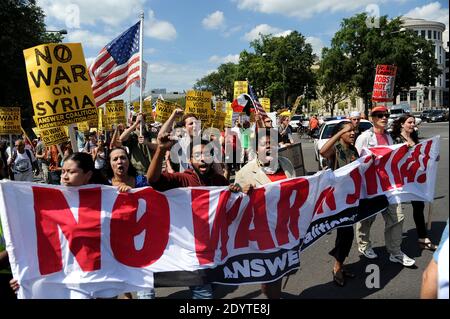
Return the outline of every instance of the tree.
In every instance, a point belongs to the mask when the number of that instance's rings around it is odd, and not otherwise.
[[[44,14],[41,8],[37,6],[35,0],[4,0],[0,2],[0,29],[2,33],[0,40],[0,68],[2,71],[2,77],[0,77],[0,106],[21,106],[22,119],[24,123],[23,127],[30,127],[32,111],[32,104],[27,79],[23,50],[44,43],[61,42],[62,38],[60,34],[51,34],[45,32]]]
[[[197,81],[193,88],[196,90],[201,90],[213,92],[212,93],[217,96],[223,96],[227,98],[227,100],[233,100],[234,82],[238,79],[237,74],[238,65],[230,62],[231,63],[221,64],[218,68],[218,70],[209,74]]]
[[[274,37],[270,35],[261,35],[259,39],[252,41],[250,45],[254,52],[244,51],[240,53],[239,64],[226,63],[220,66],[216,72],[211,73],[196,82],[193,88],[209,90],[217,95],[226,95],[228,100],[232,100],[234,81],[247,79],[260,97],[264,96],[270,98],[275,108],[284,106],[285,99],[288,105],[292,105],[298,95],[303,93],[305,87],[309,87],[310,97],[314,97],[315,78],[311,70],[314,60],[311,46],[299,32],[293,31],[286,37]]]
[[[249,46],[254,49],[254,53],[250,53],[245,51],[240,54],[239,72],[240,78],[248,78],[256,90],[271,98],[271,100],[283,106],[285,104],[292,105],[298,95],[302,94],[307,85],[314,93],[315,82],[311,67],[314,62],[314,57],[311,46],[299,32],[293,31],[289,35],[282,37],[274,37],[271,35],[261,35],[259,39],[252,41]]]
[[[322,58],[318,74],[318,82],[317,95],[324,101],[324,105],[327,112],[331,112],[331,116],[333,116],[335,107],[338,103],[344,101],[349,95],[350,89],[345,80],[347,75],[350,71],[348,61],[340,50],[324,48],[322,51]]]
[[[365,108],[365,115],[368,116],[368,111],[371,106],[371,96],[376,68],[376,64],[390,64],[398,66],[394,93],[395,97],[401,90],[407,90],[418,83],[427,84],[433,82],[440,72],[434,57],[434,51],[431,41],[427,41],[410,30],[401,32],[402,22],[400,16],[390,21],[386,15],[379,18],[379,28],[367,27],[366,22],[367,16],[365,12],[343,20],[341,28],[332,39],[332,49],[340,51],[347,61],[348,71],[342,81],[346,84],[357,89],[359,96],[363,97]]]

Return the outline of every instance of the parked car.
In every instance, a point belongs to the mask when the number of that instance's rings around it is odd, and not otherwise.
[[[448,112],[444,110],[432,110],[428,115],[428,122],[437,122],[448,121]]]
[[[320,150],[327,141],[331,138],[333,131],[334,127],[339,123],[343,121],[351,122],[347,119],[341,119],[339,120],[333,120],[325,122],[319,131],[317,139],[314,140],[314,146],[315,158],[318,162],[318,166],[319,170],[323,169],[325,160],[320,154]],[[361,119],[359,126],[360,132],[362,132],[374,126],[369,120]]]
[[[409,104],[408,104],[402,103],[404,104],[392,105],[389,110],[390,114],[388,121],[387,127],[388,129],[391,128],[393,122],[400,117],[405,114],[411,114],[411,112]]]
[[[423,121],[429,122],[428,121],[429,117],[429,113],[430,114],[432,110],[428,109],[429,110],[423,110],[420,116],[420,117],[422,120]]]
[[[300,127],[303,120],[304,120],[304,116],[300,115],[293,115],[291,119],[289,123],[289,124],[296,133]]]

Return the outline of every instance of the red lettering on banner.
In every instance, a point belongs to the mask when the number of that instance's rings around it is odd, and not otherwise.
[[[404,182],[405,178],[407,179],[407,183],[414,183],[417,172],[420,167],[420,163],[419,158],[421,151],[421,144],[417,144],[414,148],[410,156],[401,167],[400,170],[402,182]]]
[[[62,270],[62,252],[58,229],[60,227],[69,244],[69,248],[83,271],[93,271],[101,268],[101,254],[100,250],[101,240],[101,222],[100,218],[101,202],[101,188],[79,189],[78,222],[76,221],[62,192],[56,189],[32,186],[33,193],[36,223],[37,241],[37,246],[39,269],[41,275],[45,275],[57,272]]]
[[[221,251],[221,259],[223,260],[229,254],[226,247],[229,238],[228,233],[228,227],[237,216],[242,197],[238,198],[228,212],[226,207],[232,192],[227,190],[220,193],[218,204],[215,210],[215,215],[211,231],[210,232],[209,211],[209,204],[210,198],[208,190],[191,189],[191,195],[194,233],[196,254],[200,265],[207,264],[214,261],[215,252],[218,245],[220,233]]]
[[[407,144],[405,144],[396,150],[391,163],[391,170],[394,178],[394,182],[396,187],[400,187],[404,185],[402,176],[398,167],[399,163],[404,157],[408,152],[409,148],[408,148]]]
[[[355,191],[353,194],[348,194],[346,198],[346,203],[348,204],[352,204],[358,201],[360,198],[361,189],[362,179],[361,175],[359,171],[359,168],[356,168],[350,172],[350,176],[352,180],[354,185]]]
[[[385,147],[382,147],[374,149],[370,149],[375,155],[382,156],[374,159],[373,163],[369,166],[364,174],[365,176],[367,192],[368,195],[372,195],[377,193],[378,185],[377,177],[379,178],[381,186],[383,192],[393,188],[391,184],[390,179],[385,167],[387,162],[388,162],[392,153],[392,149]]]
[[[309,192],[309,182],[305,179],[296,179],[280,183],[280,198],[277,205],[277,221],[276,232],[275,230],[278,245],[283,245],[289,242],[288,233],[288,221],[289,223],[289,229],[291,233],[296,240],[299,238],[299,233],[298,222],[300,214],[300,209],[307,200]],[[294,191],[296,191],[296,195],[294,199],[294,204],[290,205],[291,200],[290,199]]]
[[[263,250],[270,249],[275,247],[267,220],[265,198],[265,188],[260,188],[252,191],[250,195],[250,201],[244,212],[240,223],[238,227],[235,239],[235,248],[243,248],[249,246],[249,241],[257,241],[259,249]],[[252,219],[254,225],[254,229],[249,229]]]
[[[146,188],[142,190],[134,193],[120,193],[117,198],[114,204],[111,218],[110,235],[110,242],[112,251],[116,259],[120,262],[128,266],[135,267],[144,267],[150,265],[158,260],[164,252],[169,238],[170,214],[168,201],[165,195],[156,191],[151,188]],[[135,249],[134,237],[140,234],[145,230],[144,246],[139,250]],[[146,204],[146,210],[141,218],[137,221],[137,215],[139,199],[144,200]]]
[[[324,203],[325,202],[329,208],[333,211],[336,210],[336,203],[334,195],[334,189],[333,187],[329,187],[327,188],[321,192],[315,205],[314,212],[313,210],[314,215],[318,215],[324,213],[323,205]]]
[[[433,141],[431,140],[426,143],[426,144],[424,152],[423,163],[424,167],[424,171],[426,171],[428,166],[427,167],[430,157],[429,153],[430,155],[431,148]],[[425,183],[426,181],[427,175],[428,174],[424,173],[417,178],[417,182],[421,183]]]

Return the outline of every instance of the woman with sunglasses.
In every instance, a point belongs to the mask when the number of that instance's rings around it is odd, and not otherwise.
[[[404,114],[396,120],[393,124],[393,129],[391,134],[395,144],[407,143],[410,148],[419,143],[418,135],[415,129],[415,117],[410,114]],[[423,201],[411,201],[413,209],[413,216],[416,226],[417,233],[418,237],[418,243],[420,248],[429,250],[434,251],[437,249],[437,245],[433,244],[429,238],[428,238],[424,214],[424,208],[425,206]]]

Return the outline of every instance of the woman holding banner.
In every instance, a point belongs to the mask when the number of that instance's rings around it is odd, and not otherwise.
[[[94,162],[89,154],[82,152],[75,152],[67,156],[61,169],[60,180],[60,184],[64,186],[75,187],[90,184],[106,184],[106,180],[101,175],[94,167]],[[87,292],[85,293],[81,290],[81,286],[76,289],[72,289],[65,287],[59,289],[55,284],[50,288],[54,290],[54,297],[60,299],[92,299],[91,295]],[[16,292],[20,287],[16,279],[12,279],[10,282],[11,289]],[[102,291],[102,296],[97,297],[115,297],[115,292]],[[39,298],[39,294],[38,296],[33,296],[33,298]],[[46,289],[44,285],[42,289]]]
[[[404,114],[396,120],[393,124],[393,130],[391,134],[395,144],[407,143],[408,146],[411,147],[419,143],[418,135],[415,129],[415,116],[408,114]],[[437,249],[437,245],[433,244],[428,237],[425,221],[424,212],[424,208],[425,206],[423,201],[411,201],[413,209],[413,216],[416,227],[418,238],[418,243],[420,248],[429,250],[434,251]]]
[[[320,155],[328,160],[328,167],[335,170],[352,162],[359,157],[357,149],[352,145],[355,141],[355,128],[350,121],[342,121],[335,126],[332,136],[320,150]],[[345,277],[354,278],[355,275],[344,269],[344,262],[350,251],[354,237],[354,231],[353,226],[349,226],[345,227],[339,227],[337,230],[335,245],[335,247],[328,253],[335,258],[335,262],[332,272],[334,281],[338,286],[343,287],[345,284]]]

